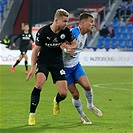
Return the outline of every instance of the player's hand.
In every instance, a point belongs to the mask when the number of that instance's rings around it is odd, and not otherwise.
[[[70,55],[71,56],[73,56],[75,51],[76,50],[70,47],[72,46],[68,46],[66,49],[66,53]]]
[[[69,42],[65,41],[67,42],[63,42],[60,47],[61,47],[61,48],[63,51],[71,56],[73,56],[75,51],[75,49],[73,49]]]
[[[30,70],[30,71],[27,76],[26,78],[26,82],[27,81],[34,76],[34,71]]]
[[[11,45],[14,47],[17,45],[14,43]]]

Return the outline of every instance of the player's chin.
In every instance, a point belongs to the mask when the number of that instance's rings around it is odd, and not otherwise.
[[[63,30],[67,27],[65,26],[61,28],[63,29],[61,30]]]

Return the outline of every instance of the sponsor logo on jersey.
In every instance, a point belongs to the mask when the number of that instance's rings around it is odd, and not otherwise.
[[[60,43],[45,43],[45,46],[50,47],[58,47],[62,44]]]
[[[55,38],[54,37],[53,42],[58,42],[58,40],[59,39]]]
[[[46,38],[49,40],[52,38],[48,37]]]
[[[23,40],[30,40],[30,37],[26,36],[22,37]]]

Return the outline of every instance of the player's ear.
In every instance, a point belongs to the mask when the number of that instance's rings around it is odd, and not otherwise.
[[[58,21],[58,19],[56,17],[55,20],[56,24]]]

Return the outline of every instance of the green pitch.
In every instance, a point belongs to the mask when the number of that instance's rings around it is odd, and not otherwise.
[[[133,87],[132,74],[133,74],[132,67],[84,67],[85,71],[88,76],[94,92],[94,103],[96,107],[100,108],[103,113],[103,117],[99,118],[93,115],[86,107],[86,100],[82,89],[79,85],[78,87],[80,91],[80,96],[83,106],[84,111],[91,121],[92,121],[93,125],[85,125],[81,124],[79,117],[76,111],[71,102],[71,96],[69,92],[67,99],[60,104],[61,111],[59,116],[53,116],[52,110],[53,108],[53,99],[57,92],[56,86],[52,82],[50,75],[41,93],[41,97],[39,105],[36,112],[36,125],[32,127],[27,125],[29,112],[30,99],[30,95],[33,88],[35,82],[35,78],[33,78],[27,82],[25,81],[26,75],[24,66],[17,66],[14,73],[10,73],[11,66],[0,66],[0,133],[132,133],[132,123],[133,125],[132,116],[133,105],[132,102],[132,91]]]

